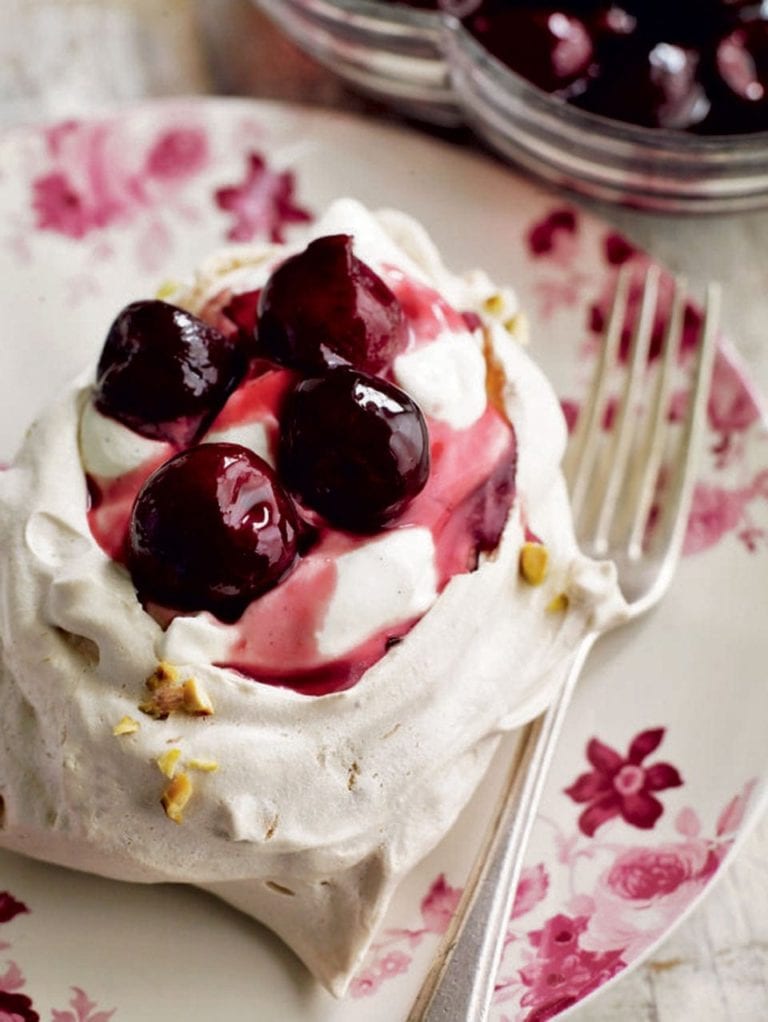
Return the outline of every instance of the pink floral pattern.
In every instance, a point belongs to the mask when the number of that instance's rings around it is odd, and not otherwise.
[[[298,202],[293,171],[272,169],[263,153],[245,151],[246,174],[239,183],[222,186],[211,181],[202,191],[201,183],[208,180],[219,140],[209,133],[199,116],[180,106],[176,117],[169,114],[150,132],[131,132],[124,117],[84,121],[71,119],[54,125],[45,131],[43,151],[36,154],[34,171],[30,176],[30,205],[35,231],[62,237],[79,244],[78,257],[72,271],[70,298],[74,305],[100,295],[98,266],[114,256],[113,232],[131,228],[135,242],[135,263],[144,274],[160,274],[164,267],[172,265],[178,229],[209,216],[213,204],[232,218],[225,235],[236,242],[259,238],[283,241],[286,226],[311,220],[311,214]],[[33,259],[34,238],[25,222],[9,241],[21,260]],[[253,132],[242,132],[241,147],[253,143]]]
[[[528,913],[546,897],[549,886],[549,877],[543,862],[533,866],[526,867],[521,874],[511,916],[513,920]]]
[[[9,892],[0,892],[0,923],[5,923],[10,921],[20,914],[29,912],[27,906],[13,897]]]
[[[526,989],[520,1000],[520,1007],[531,1010],[522,1016],[528,1022],[543,1022],[575,1004],[610,979],[626,966],[621,951],[589,951],[582,946],[581,938],[589,923],[587,915],[573,917],[560,913],[547,920],[541,929],[529,932],[528,940],[535,953],[529,956],[527,963],[520,971],[520,981]]]
[[[26,995],[8,992],[0,990],[0,1022],[39,1022],[40,1016],[34,1009],[32,1002]]]
[[[284,228],[286,224],[306,222],[311,219],[311,214],[295,202],[295,181],[293,173],[289,171],[278,172],[271,169],[262,155],[252,152],[248,158],[248,165],[244,180],[239,184],[221,188],[215,192],[215,201],[219,207],[233,216],[234,222],[226,235],[230,241],[245,242],[258,237],[281,243],[284,239]]]
[[[461,890],[448,886],[445,876],[441,874],[435,880],[421,902],[420,909],[422,925],[414,929],[391,929],[384,932],[379,940],[373,944],[364,968],[354,979],[350,988],[350,995],[355,999],[375,994],[382,982],[408,970],[413,957],[404,949],[412,951],[429,935],[441,935],[446,931],[461,896]]]
[[[763,466],[749,471],[746,455],[765,428],[759,400],[739,367],[724,349],[716,357],[708,409],[709,434],[708,461],[696,490],[683,553],[690,555],[710,550],[729,536],[734,536],[746,551],[753,553],[768,546],[768,481]],[[589,232],[581,231],[582,218],[567,207],[557,206],[528,226],[526,239],[537,273],[532,284],[542,319],[551,319],[557,312],[583,305],[585,296],[594,286],[598,297],[588,305],[586,340],[580,353],[588,361],[598,351],[613,296],[618,268],[628,266],[631,270],[627,318],[623,329],[620,350],[623,357],[627,357],[633,329],[639,310],[644,278],[651,259],[621,235],[610,230],[599,237],[599,257],[606,269],[598,275],[590,275],[585,269],[594,259],[586,248]],[[662,273],[649,357],[650,362],[659,356],[675,282],[670,274]],[[687,364],[697,344],[702,320],[700,309],[689,301],[685,308],[680,365]],[[577,420],[581,402],[570,396],[560,399],[569,431]],[[688,392],[682,390],[673,396],[671,421],[683,420]],[[603,428],[611,429],[615,401],[608,399]]]
[[[510,920],[494,1001],[498,1010],[514,1004],[513,1014],[500,1013],[497,1022],[546,1022],[588,996],[644,954],[699,895],[719,869],[751,805],[756,782],[752,779],[721,810],[708,837],[695,810],[686,804],[674,816],[675,839],[670,840],[668,827],[663,839],[646,844],[613,840],[603,840],[580,825],[570,832],[555,821],[539,817],[552,832],[554,852],[549,861],[525,866]],[[410,929],[385,930],[350,989],[354,999],[375,995],[386,980],[410,969],[414,949],[427,939],[435,941],[446,932],[462,895],[442,874],[435,879],[420,905],[421,926]],[[665,763],[642,765],[664,740],[665,728],[643,730],[631,742],[626,757],[594,739],[588,743],[587,756],[594,769],[579,779],[584,786],[602,785],[606,776],[615,780],[627,766],[640,769],[648,777],[683,783],[677,770]],[[649,831],[648,817],[641,813],[641,830]],[[649,814],[658,820],[660,813],[655,807]],[[638,826],[631,818],[623,823]],[[573,787],[582,790],[578,780]]]
[[[0,975],[0,1022],[40,1022],[41,1016],[35,1007],[32,998],[22,991],[26,985],[26,980],[18,964],[14,961],[7,961],[4,971]],[[83,990],[78,987],[72,987],[72,996],[69,1002],[69,1010],[52,1010],[50,1022],[109,1022],[115,1013],[115,1008],[107,1011],[99,1010],[97,1003],[89,998]],[[8,892],[0,892],[0,924],[10,922],[15,918],[30,911],[24,903],[16,899]],[[12,946],[5,942],[0,942],[0,951],[7,951]]]
[[[387,929],[372,947],[363,970],[353,980],[350,990],[351,996],[357,998],[369,996],[376,992],[383,981],[407,970],[413,958],[403,949],[414,950],[427,936],[438,937],[445,933],[461,898],[462,890],[450,886],[442,873],[435,880],[420,903],[421,926],[413,929]],[[541,863],[525,868],[522,872],[511,918],[515,919],[531,911],[546,897],[549,882],[545,866]]]
[[[571,207],[556,208],[530,227],[527,237],[528,247],[532,255],[536,258],[546,255],[561,263],[570,261],[572,242],[578,228],[578,220],[575,208]]]
[[[632,740],[626,758],[594,737],[587,745],[586,755],[593,768],[590,772],[582,774],[565,792],[575,802],[587,805],[579,817],[578,824],[581,831],[591,838],[599,826],[620,815],[631,825],[643,829],[652,829],[663,812],[663,806],[653,793],[682,785],[683,781],[676,768],[665,762],[659,762],[649,766],[642,763],[661,743],[665,732],[664,727],[641,732]]]
[[[685,540],[684,554],[700,553],[714,546],[730,533],[734,533],[748,551],[753,552],[768,539],[768,532],[765,527],[755,524],[750,513],[750,505],[759,500],[768,506],[768,469],[759,472],[747,486],[731,489],[721,486],[699,483],[695,489],[691,513]]]
[[[193,126],[171,128],[160,131],[145,149],[125,151],[126,140],[114,121],[84,121],[70,120],[54,126],[48,133],[49,168],[32,179],[32,202],[38,229],[58,233],[76,240],[113,225],[131,220],[141,213],[168,200],[170,192],[202,170],[208,161],[207,138],[201,127]]]
[[[516,1004],[514,1014],[501,1014],[498,1022],[545,1022],[580,1001],[644,954],[699,895],[720,867],[751,803],[755,782],[751,780],[722,810],[710,836],[705,836],[698,814],[690,805],[679,810],[673,826],[680,839],[642,845],[611,842],[563,830],[555,821],[544,820],[553,833],[559,871],[564,871],[553,897],[538,906],[539,926],[522,929],[512,919],[495,996],[496,1005]]]
[[[98,1006],[79,987],[72,987],[73,995],[69,1003],[70,1010],[53,1010],[51,1022],[108,1022],[114,1016],[114,1010],[106,1011],[97,1010]]]

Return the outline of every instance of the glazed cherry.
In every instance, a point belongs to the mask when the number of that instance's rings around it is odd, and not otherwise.
[[[391,3],[442,11],[460,18],[487,50],[535,84],[589,110],[611,118],[648,127],[693,131],[704,134],[734,134],[768,130],[768,104],[760,96],[760,88],[768,88],[765,32],[766,0],[599,0],[563,0],[555,5],[545,0],[387,0]]]
[[[188,312],[162,301],[152,300],[132,303],[121,311],[110,328],[98,363],[94,399],[98,410],[144,436],[185,446],[202,432],[222,406],[245,372],[245,359],[236,337],[227,338]]]
[[[304,506],[318,513],[333,526],[353,532],[369,533],[394,520],[426,485],[430,467],[428,431],[422,413],[410,397],[394,385],[349,367],[331,369],[326,375],[301,381],[287,398],[283,411],[278,464],[281,477]]]
[[[470,29],[488,51],[531,82],[548,92],[560,92],[571,88],[588,74],[593,57],[593,43],[584,22],[560,9],[547,8],[543,10],[521,8],[498,11],[493,17],[478,16],[469,22]]]
[[[745,21],[719,41],[715,55],[711,91],[714,101],[712,114],[706,126],[711,132],[754,131],[768,128],[768,18],[756,17]]]
[[[253,452],[237,444],[203,444],[182,452],[160,467],[147,481],[134,502],[129,529],[128,566],[140,600],[183,611],[207,610],[226,621],[236,620],[250,601],[278,583],[296,557],[298,523],[295,507],[268,465]]]
[[[576,104],[598,114],[652,128],[688,129],[703,121],[710,109],[710,103],[701,84],[696,77],[699,58],[697,52],[669,43],[659,43],[649,48],[633,48],[624,53],[621,60],[614,66],[604,65],[601,73],[589,85],[584,94],[574,100]]]
[[[406,322],[399,301],[381,278],[353,254],[351,236],[333,235],[315,240],[302,252],[288,259],[277,268],[266,283],[260,298],[258,322],[258,346],[262,355],[286,366],[312,372],[340,364],[349,364],[369,372],[380,372],[405,348],[408,338]]]

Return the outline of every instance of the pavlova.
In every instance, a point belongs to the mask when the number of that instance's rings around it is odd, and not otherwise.
[[[532,718],[547,704],[582,636],[620,619],[623,609],[612,566],[588,560],[577,550],[560,467],[567,432],[556,396],[522,344],[525,323],[511,291],[499,290],[479,271],[460,277],[446,271],[424,229],[400,212],[371,213],[352,200],[337,201],[299,244],[234,247],[211,256],[190,282],[121,309],[109,329],[96,371],[74,382],[30,430],[14,464],[0,475],[0,845],[51,862],[124,880],[185,882],[210,890],[276,930],[327,987],[341,993],[365,950],[398,880],[439,841],[479,783],[502,733]]]

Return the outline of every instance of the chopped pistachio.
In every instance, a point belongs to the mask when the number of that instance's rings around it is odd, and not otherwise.
[[[546,577],[548,566],[548,553],[546,547],[539,543],[527,542],[522,545],[520,553],[520,571],[522,576],[528,584],[535,586],[542,584]]]
[[[183,682],[182,688],[183,692],[183,710],[189,714],[200,716],[209,716],[213,714],[214,710],[210,699],[200,684],[193,678],[189,678]]]
[[[178,670],[162,661],[156,670],[145,682],[151,695],[139,704],[139,710],[156,719],[165,719],[173,712],[179,711],[195,716],[211,716],[214,711],[211,701],[200,684],[193,678],[189,678],[181,683],[178,682]]]
[[[138,731],[140,726],[139,722],[129,716],[124,716],[113,728],[113,735],[118,736],[134,733]]]
[[[159,300],[165,300],[174,294],[178,288],[178,283],[172,280],[166,280],[160,284],[156,291],[155,297]]]
[[[499,315],[503,311],[504,305],[504,301],[503,297],[500,293],[496,293],[486,298],[483,304],[484,309],[491,315]]]
[[[176,767],[181,756],[181,750],[178,748],[171,748],[163,753],[157,758],[156,763],[163,774],[170,779],[174,778],[176,771]]]
[[[183,812],[191,797],[194,789],[189,777],[186,773],[182,772],[175,775],[164,791],[161,802],[167,816],[175,823],[181,824],[183,820]]]

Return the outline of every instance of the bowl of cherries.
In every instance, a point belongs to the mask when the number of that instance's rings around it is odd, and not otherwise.
[[[540,176],[585,194],[641,208],[697,212],[745,208],[768,204],[768,3],[755,0],[430,0],[256,0],[301,46],[358,88],[417,118],[445,125],[466,122],[502,155]]]

